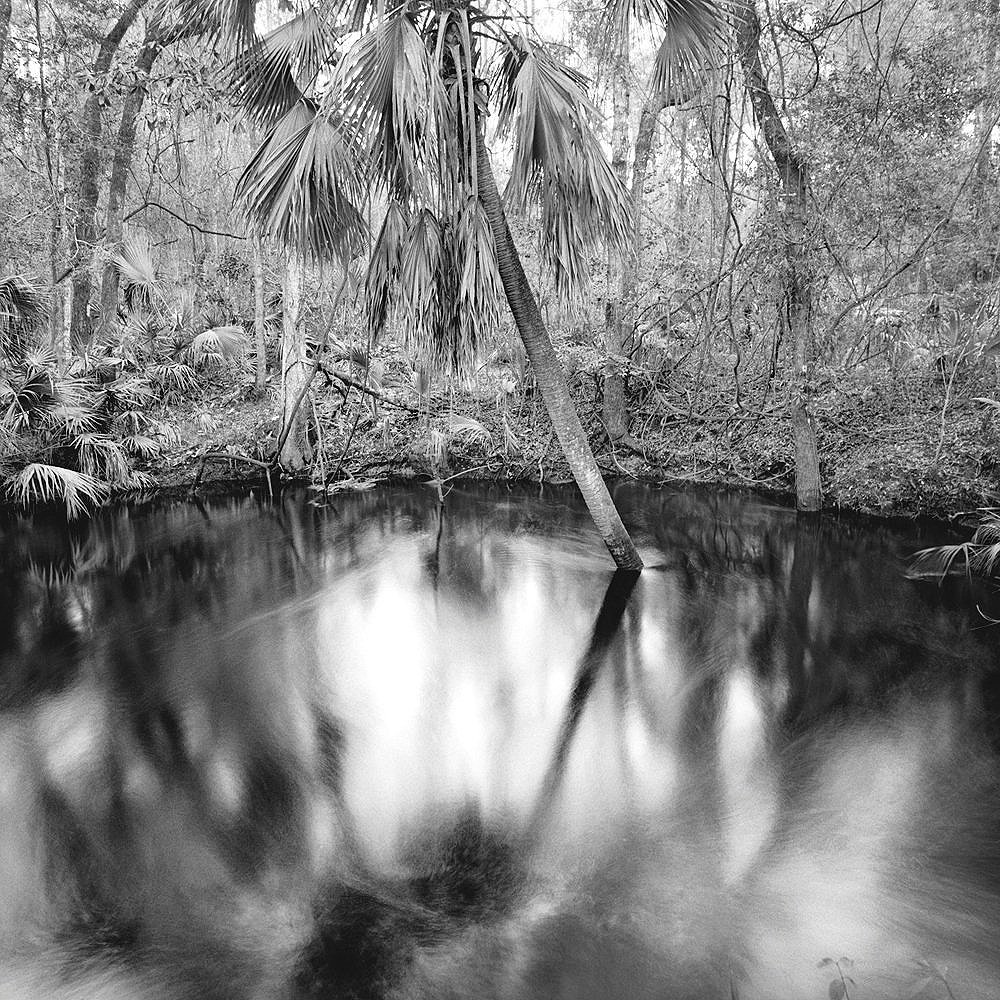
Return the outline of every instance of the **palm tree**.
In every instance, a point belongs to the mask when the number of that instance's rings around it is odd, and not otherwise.
[[[365,288],[366,312],[373,337],[393,323],[419,362],[449,371],[463,370],[498,327],[505,297],[523,341],[556,434],[596,525],[619,568],[641,568],[642,562],[603,481],[509,230],[506,208],[539,210],[542,252],[565,298],[587,283],[587,246],[600,241],[623,253],[631,235],[628,192],[608,163],[591,123],[595,110],[587,97],[585,78],[558,60],[511,12],[495,13],[468,0],[410,0],[392,8],[382,0],[319,0],[261,38],[254,30],[255,0],[178,0],[184,10],[235,43],[230,75],[234,97],[265,134],[238,186],[238,196],[258,230],[315,258],[356,255],[365,243],[364,208],[376,205],[382,223],[371,249]],[[636,16],[698,29],[684,36],[706,39],[720,25],[715,5],[707,0],[621,0]],[[491,111],[497,116],[497,133],[513,143],[513,164],[504,197],[498,190],[485,137]]]

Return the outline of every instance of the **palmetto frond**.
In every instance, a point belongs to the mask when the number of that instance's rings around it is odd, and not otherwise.
[[[219,364],[236,360],[244,354],[247,342],[246,334],[242,327],[237,325],[230,325],[211,328],[197,335],[185,351],[185,360],[193,368],[208,364]]]
[[[993,576],[1000,574],[1000,509],[987,508],[981,512],[981,520],[969,542],[939,546],[918,551],[911,559],[907,574],[912,577],[945,577],[961,566],[966,573]]]
[[[9,339],[23,332],[33,324],[40,315],[43,301],[41,295],[30,280],[22,275],[0,276],[0,352],[4,351]]]
[[[233,98],[250,115],[264,125],[271,125],[309,95],[321,70],[330,62],[334,54],[336,35],[326,15],[314,7],[309,7],[252,44],[239,49],[229,66],[229,84]]]
[[[124,240],[120,250],[113,255],[112,262],[119,273],[126,304],[130,311],[150,308],[156,290],[158,277],[148,238],[138,236]]]
[[[131,466],[121,445],[109,436],[97,433],[85,433],[76,437],[72,443],[77,455],[77,462],[81,472],[97,480],[114,483],[127,479],[131,472]]]
[[[411,18],[403,13],[397,12],[377,22],[352,45],[341,61],[337,84],[329,93],[348,125],[361,138],[371,162],[384,182],[397,197],[405,197],[412,189],[426,186],[428,166],[437,156],[435,118],[443,108],[443,89],[440,76],[432,62],[426,45]]]
[[[365,304],[370,336],[375,340],[385,327],[390,315],[393,296],[398,280],[404,242],[408,228],[407,212],[400,203],[393,201],[388,204],[383,223],[372,250],[365,286]]]
[[[250,45],[254,39],[256,10],[259,0],[175,0],[181,27],[213,40],[233,41],[240,48]]]
[[[587,96],[584,76],[555,59],[548,51],[528,40],[522,39],[505,51],[494,77],[501,134],[513,134],[513,161],[505,198],[512,207],[523,211],[533,202],[538,202],[541,210],[543,254],[554,271],[557,288],[562,296],[586,283],[589,274],[584,250],[600,238],[621,252],[628,246],[631,230],[631,209],[627,189],[613,171],[587,117],[597,112]]]
[[[682,32],[700,47],[711,48],[718,45],[724,39],[729,10],[732,5],[731,0],[611,0],[605,7],[603,18],[614,40],[627,37],[632,26],[638,24],[650,25],[656,30],[665,28],[669,31]]]
[[[40,463],[33,463],[26,466],[13,476],[5,485],[5,491],[10,501],[21,506],[29,506],[35,503],[48,503],[59,502],[64,503],[68,519],[76,519],[101,503],[107,497],[108,489],[106,485],[93,477],[67,468]]]
[[[393,316],[409,353],[423,364],[436,369],[466,371],[473,368],[478,350],[496,331],[501,321],[503,296],[489,224],[477,199],[469,199],[450,215],[441,220],[429,209],[421,209],[410,222],[399,204],[391,204],[372,255],[366,287],[369,327],[375,336]]]
[[[700,89],[724,42],[726,4],[713,0],[671,0],[667,5],[666,30],[656,54],[650,87],[654,93],[662,93],[669,99],[683,99]]]
[[[356,206],[364,198],[363,173],[356,144],[342,127],[325,114],[317,115],[313,102],[301,100],[274,125],[252,158],[237,185],[236,196],[256,230],[287,245],[298,247],[316,259],[335,254],[348,259],[364,240],[366,229],[363,217]]]

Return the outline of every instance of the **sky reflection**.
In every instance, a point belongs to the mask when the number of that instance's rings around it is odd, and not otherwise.
[[[636,579],[613,575],[572,497],[456,490],[442,510],[430,490],[396,488],[343,498],[321,509],[292,494],[273,506],[249,499],[109,514],[85,529],[10,522],[0,537],[0,753],[0,997],[561,997],[822,998],[843,971],[853,998],[995,997],[1000,975],[1000,804],[997,761],[998,657],[993,635],[972,627],[984,595],[905,579],[904,555],[929,541],[916,530],[810,520],[743,498],[627,489],[618,496],[653,567]]]

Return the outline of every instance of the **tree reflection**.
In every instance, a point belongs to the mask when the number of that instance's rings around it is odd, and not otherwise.
[[[315,508],[298,495],[107,513],[87,528],[7,526],[0,549],[0,816],[0,996],[21,998],[352,997],[732,997],[786,1000],[827,994],[823,956],[851,956],[860,997],[904,997],[919,980],[919,960],[947,965],[954,995],[985,1000],[1000,977],[1000,866],[995,647],[957,611],[963,595],[905,579],[898,566],[908,539],[720,496],[623,493],[626,509],[645,511],[644,544],[660,547],[659,570],[608,577],[588,544],[586,514],[552,498],[467,489],[449,494],[446,513],[429,490],[393,489],[337,498],[334,508]]]

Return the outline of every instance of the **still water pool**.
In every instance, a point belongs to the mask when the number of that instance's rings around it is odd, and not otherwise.
[[[73,528],[42,517],[0,521],[0,999],[12,1000],[294,1000],[298,998],[468,998],[472,1000],[809,1000],[1000,997],[1000,633],[977,611],[1000,617],[990,590],[906,578],[906,556],[941,534],[853,520],[798,521],[792,512],[749,497],[625,488],[616,496],[650,566],[637,578],[614,573],[573,492],[457,488],[440,507],[436,493],[418,485],[337,497],[324,507],[295,492],[272,502],[248,496],[111,511]]]

